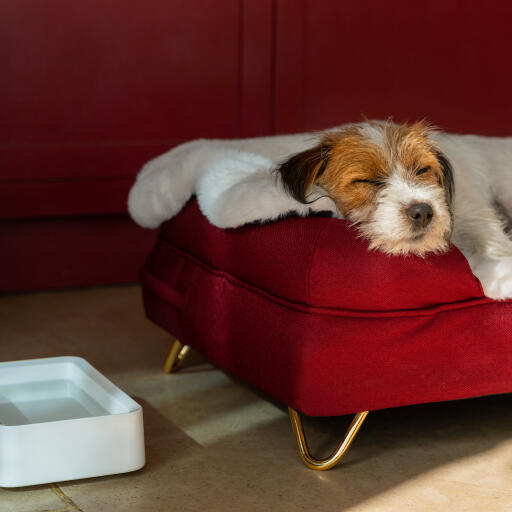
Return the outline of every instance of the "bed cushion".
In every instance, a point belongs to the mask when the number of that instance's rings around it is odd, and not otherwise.
[[[417,257],[389,257],[377,251],[368,251],[366,242],[344,221],[319,217],[301,218],[291,217],[272,223],[227,230],[214,227],[204,218],[193,200],[174,218],[162,226],[159,241],[141,271],[145,307],[149,318],[226,369],[288,405],[310,415],[334,415],[395,406],[460,398],[512,391],[512,305],[511,301],[497,302],[484,296],[480,284],[471,271],[463,255],[454,247],[447,253],[422,259]]]
[[[279,298],[307,305],[348,310],[383,311],[420,308],[484,297],[481,286],[464,257],[454,245],[448,253],[422,259],[414,256],[402,257],[387,256],[380,252],[368,250],[368,245],[346,221],[319,217],[301,218],[291,217],[262,226],[256,224],[234,229],[223,230],[212,226],[200,212],[196,201],[191,201],[178,216],[163,225],[160,238],[163,243],[168,243],[209,266],[239,279]]]

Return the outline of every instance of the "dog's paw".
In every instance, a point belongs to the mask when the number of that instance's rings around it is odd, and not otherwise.
[[[141,180],[137,180],[130,190],[128,198],[128,211],[135,222],[141,226],[147,228],[157,228],[162,222],[171,217],[179,211],[189,196],[186,191],[180,194],[180,191],[173,187],[172,179],[169,173],[164,170],[158,170]]]
[[[477,276],[481,283],[486,296],[498,300],[502,300],[512,298],[512,256],[498,258],[484,255],[474,255],[468,259],[473,272]]]
[[[132,218],[142,227],[151,228],[157,227],[164,221],[178,213],[194,191],[199,166],[196,161],[203,151],[203,141],[197,140],[177,147],[159,156],[145,164],[139,173],[135,182],[130,191],[128,199],[128,210]]]

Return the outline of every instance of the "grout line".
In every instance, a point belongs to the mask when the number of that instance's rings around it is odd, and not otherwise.
[[[72,507],[71,511],[72,510],[76,512],[83,512],[83,511],[58,485],[54,484],[50,484],[51,487],[54,492],[68,507]]]

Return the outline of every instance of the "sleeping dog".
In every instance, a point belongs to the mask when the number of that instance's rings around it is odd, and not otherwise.
[[[311,210],[329,210],[335,215],[351,221],[369,242],[369,246],[391,255],[415,254],[422,257],[432,252],[446,252],[451,241],[464,253],[488,296],[500,299],[512,297],[512,241],[506,232],[512,209],[512,172],[509,167],[512,156],[512,138],[501,138],[450,134],[437,131],[424,122],[398,125],[388,121],[365,121],[328,130],[313,142],[310,134],[290,135],[228,141],[196,141],[180,146],[150,162],[143,168],[130,195],[129,204],[130,214],[142,225],[153,227],[176,213],[192,193],[196,193],[203,211],[213,223],[222,227],[233,227],[258,218],[276,218],[290,210],[304,216]]]

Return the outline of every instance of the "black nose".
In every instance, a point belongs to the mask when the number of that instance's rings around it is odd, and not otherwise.
[[[433,217],[433,212],[432,208],[429,204],[425,203],[412,203],[408,208],[406,213],[416,227],[426,227],[431,221]]]

